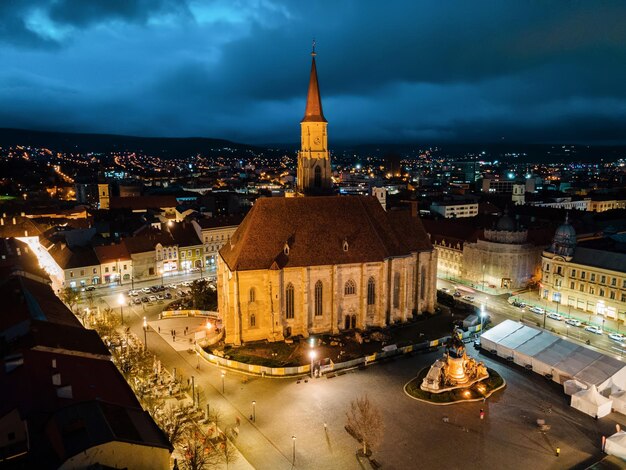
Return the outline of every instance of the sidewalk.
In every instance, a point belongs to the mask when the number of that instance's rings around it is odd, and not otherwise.
[[[185,351],[177,351],[171,347],[170,343],[149,325],[147,336],[147,344],[150,351],[157,355],[162,364],[168,371],[173,372],[176,368],[176,375],[182,382],[193,376],[195,380],[195,384],[201,388],[205,395],[205,399],[212,409],[219,409],[222,415],[222,428],[226,431],[236,426],[239,418],[239,435],[234,443],[241,455],[239,463],[229,463],[228,468],[241,468],[242,470],[252,468],[286,470],[292,468],[291,456],[283,454],[274,443],[269,439],[252,423],[248,419],[248,410],[244,411],[237,409],[228,398],[229,393],[232,393],[243,384],[241,375],[229,371],[223,378],[221,370],[202,361],[198,362],[196,354],[190,354]],[[141,322],[133,321],[130,327],[132,332],[142,339],[144,334]],[[225,391],[222,395],[222,385]]]

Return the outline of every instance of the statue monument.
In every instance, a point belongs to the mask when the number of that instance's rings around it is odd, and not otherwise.
[[[487,369],[482,362],[478,362],[473,358],[467,356],[465,347],[462,341],[459,333],[455,329],[446,343],[446,349],[443,358],[438,359],[431,367],[427,375],[423,380],[420,388],[425,391],[433,393],[440,393],[458,388],[468,387],[489,377]]]

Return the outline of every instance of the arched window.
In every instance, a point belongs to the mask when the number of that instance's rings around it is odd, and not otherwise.
[[[356,286],[354,281],[352,280],[348,280],[345,285],[344,290],[344,294],[347,295],[354,295],[356,292]]]
[[[421,277],[419,285],[420,289],[420,297],[423,301],[424,300],[426,296],[426,270],[425,266],[421,266]]]
[[[249,291],[249,302],[251,303],[255,302],[256,298],[256,294],[255,289],[253,286]]]
[[[256,316],[253,312],[251,315],[250,313],[250,327],[256,327]]]
[[[314,185],[316,188],[320,188],[322,187],[322,183],[321,168],[318,166],[315,167],[314,181]]]
[[[370,277],[368,281],[367,290],[367,305],[374,305],[376,300],[376,285],[375,281],[373,277]]]
[[[315,285],[314,301],[315,307],[315,316],[322,316],[323,304],[323,285],[321,280],[318,280]]]
[[[394,308],[399,308],[400,304],[400,276],[399,272],[394,274],[393,295],[393,304]]]
[[[285,293],[285,310],[287,319],[294,319],[294,289],[293,284],[289,283],[286,288]]]

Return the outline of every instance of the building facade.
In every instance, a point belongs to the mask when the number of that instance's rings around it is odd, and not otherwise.
[[[548,304],[562,312],[573,308],[608,318],[622,321],[626,320],[626,233],[621,233],[607,237],[593,239],[577,242],[575,230],[566,219],[565,223],[556,230],[552,246],[542,253],[542,278],[540,286],[540,295]]]
[[[451,218],[474,217],[478,215],[478,203],[470,202],[433,202],[430,208],[431,212],[438,214],[446,218]]]

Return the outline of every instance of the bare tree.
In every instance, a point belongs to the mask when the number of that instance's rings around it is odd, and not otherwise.
[[[381,414],[378,408],[371,402],[366,394],[351,402],[350,408],[346,414],[347,418],[347,427],[353,432],[355,436],[363,445],[363,454],[368,456],[368,451],[378,443],[381,439],[384,426]]]
[[[171,444],[177,447],[185,441],[186,443],[188,431],[193,424],[191,416],[193,411],[190,405],[179,404],[175,406],[169,405],[160,413],[155,416],[157,423],[166,435]]]
[[[208,439],[195,429],[190,428],[184,435],[181,444],[182,468],[186,470],[204,470],[208,468],[214,468],[219,463],[220,453],[208,440]]]
[[[225,434],[222,434],[221,441],[217,444],[218,454],[219,455],[218,462],[222,462],[226,465],[226,469],[228,469],[230,463],[233,463],[237,460],[238,454],[236,447],[230,442]]]

